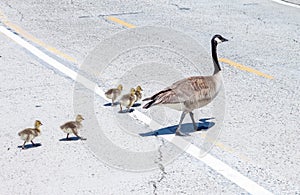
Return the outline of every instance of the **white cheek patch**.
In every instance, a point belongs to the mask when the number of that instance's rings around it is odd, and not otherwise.
[[[217,41],[217,43],[221,43],[222,41],[217,37],[216,36],[215,41]]]

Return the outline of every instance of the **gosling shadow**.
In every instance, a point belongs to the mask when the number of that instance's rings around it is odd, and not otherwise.
[[[142,105],[139,103],[134,103],[132,107],[138,107]]]
[[[66,138],[62,138],[58,140],[60,141],[76,141],[82,139],[78,137],[70,137],[68,139]]]
[[[103,106],[107,107],[116,106],[120,103],[118,102],[114,102],[114,104],[110,103],[105,103]]]
[[[130,110],[126,109],[125,110],[119,111],[117,112],[121,114],[130,113],[134,111],[134,109],[128,109]]]
[[[169,134],[175,134],[178,125],[174,125],[174,126],[165,127],[157,130],[145,133],[140,133],[139,135],[143,137],[152,136],[164,135]],[[207,121],[212,119],[214,118],[205,118],[198,120],[201,122],[197,123],[197,131],[206,131],[210,128],[215,125],[215,123],[210,121]],[[185,123],[187,124],[182,124],[181,129],[182,132],[187,134],[195,132],[194,130],[193,123]]]
[[[34,148],[42,146],[42,144],[40,143],[35,143],[34,145],[30,143],[31,144],[27,144],[23,147],[26,149]],[[22,145],[19,145],[18,148],[22,148]]]

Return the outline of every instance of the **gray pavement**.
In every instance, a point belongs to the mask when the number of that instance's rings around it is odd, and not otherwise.
[[[217,141],[229,147],[214,147],[210,153],[247,177],[275,194],[300,194],[299,177],[300,158],[299,147],[300,116],[299,107],[300,85],[299,51],[300,14],[299,9],[281,5],[271,1],[177,1],[133,1],[125,3],[121,1],[56,1],[44,2],[27,0],[22,2],[3,0],[0,4],[0,9],[9,20],[44,42],[77,59],[82,64],[87,55],[103,40],[127,28],[108,20],[106,16],[112,15],[136,26],[164,26],[181,31],[196,40],[209,52],[210,48],[209,41],[213,34],[220,33],[231,41],[219,47],[219,55],[270,75],[276,79],[270,80],[222,63],[226,100],[226,111],[223,129]],[[1,102],[0,121],[2,125],[0,138],[1,146],[0,164],[2,168],[0,172],[0,194],[38,193],[113,194],[127,193],[140,194],[243,194],[245,191],[188,154],[183,154],[165,166],[165,177],[160,181],[162,172],[158,168],[151,171],[132,172],[116,169],[104,163],[93,155],[82,142],[59,142],[64,135],[58,128],[60,124],[74,118],[73,100],[74,82],[55,71],[6,37],[0,34],[1,50],[0,56]],[[30,126],[37,117],[45,124],[42,136],[36,139],[43,146],[22,152],[17,146],[23,143],[17,136],[17,131]],[[199,119],[210,115],[209,108],[196,114]],[[60,59],[69,67],[75,70],[79,68],[77,64]],[[132,63],[141,63],[133,60],[129,61],[115,61],[127,67]],[[173,113],[175,117],[171,122],[176,124],[178,113]],[[100,106],[106,101],[100,99],[95,105]],[[157,146],[155,140],[144,139]],[[212,72],[205,70],[204,75]],[[97,117],[101,117],[101,113],[96,113]]]

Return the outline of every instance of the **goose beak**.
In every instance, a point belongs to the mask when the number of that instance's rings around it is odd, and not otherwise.
[[[228,41],[228,39],[224,38],[223,37],[222,42],[224,42]]]

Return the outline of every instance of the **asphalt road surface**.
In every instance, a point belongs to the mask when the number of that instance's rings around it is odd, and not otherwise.
[[[276,194],[300,194],[300,100],[300,35],[300,9],[268,0],[216,1],[179,0],[159,1],[74,1],[17,1],[1,0],[0,5],[0,95],[0,194],[158,194],[239,194],[256,193],[258,188]],[[201,155],[187,146],[181,147],[168,141],[168,135],[156,136],[141,136],[158,129],[144,125],[142,116],[147,116],[166,127],[178,124],[180,113],[167,109],[156,108],[146,112],[140,107],[133,108],[142,115],[118,114],[118,107],[104,106],[108,101],[91,91],[71,76],[73,71],[80,72],[90,81],[98,84],[102,91],[123,82],[126,91],[137,82],[143,86],[145,97],[186,76],[212,73],[210,58],[210,39],[215,34],[220,34],[230,40],[217,48],[222,62],[224,89],[216,103],[195,112],[196,118],[208,125],[208,129],[194,133],[181,139],[204,151]],[[64,141],[65,134],[59,129],[60,125],[74,118],[80,110],[85,119],[81,134],[87,137],[87,141]],[[21,150],[22,142],[17,135],[20,130],[32,126],[35,119],[42,120],[42,135],[34,140],[42,146]],[[222,167],[214,167],[214,160],[208,162],[205,157],[220,160]],[[210,63],[209,65],[191,66],[193,60]],[[38,50],[37,54],[20,41],[18,37]],[[100,129],[111,145],[105,144],[99,133]],[[140,159],[131,158],[130,152],[143,155]],[[235,180],[230,178],[231,173],[241,173]],[[97,127],[92,123],[93,118],[99,122]],[[112,145],[119,146],[120,151],[113,149]],[[60,64],[60,68],[55,68],[52,64]],[[188,116],[183,123],[190,123]],[[204,119],[214,117],[207,123]],[[84,94],[79,99],[77,94]],[[62,71],[65,66],[68,71]],[[208,137],[213,136],[212,142]]]

